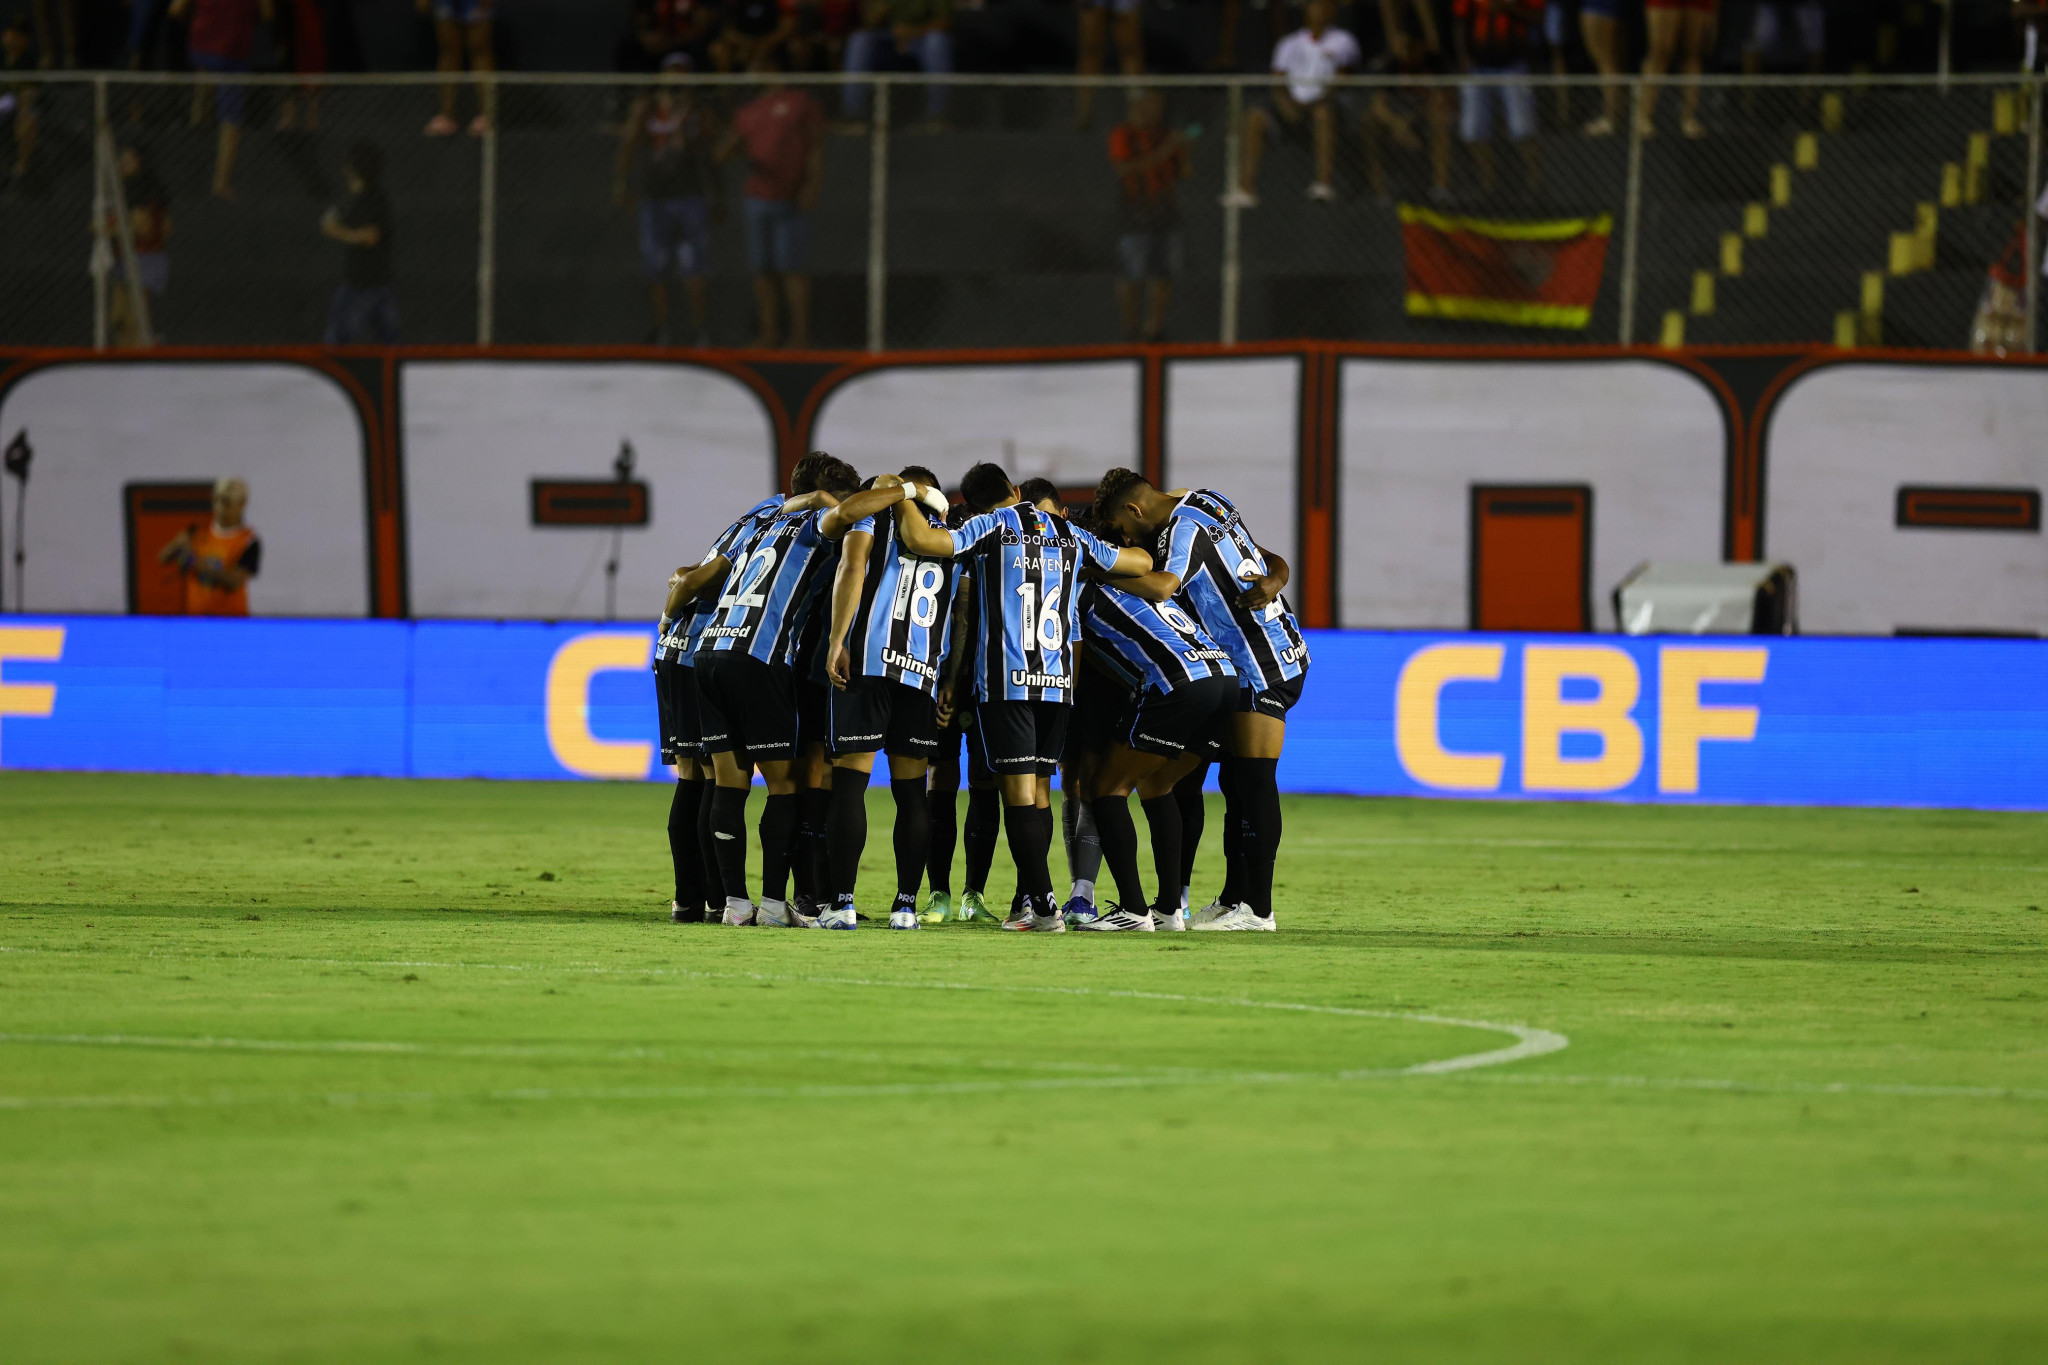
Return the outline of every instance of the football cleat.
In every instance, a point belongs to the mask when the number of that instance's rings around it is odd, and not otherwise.
[[[1066,932],[1067,926],[1064,917],[1056,912],[1042,917],[1026,907],[1015,916],[1001,923],[1000,928],[1012,932],[1057,933]]]
[[[1154,932],[1155,928],[1150,911],[1127,911],[1118,906],[1114,906],[1092,919],[1077,926],[1080,930],[1103,932]]]
[[[1235,906],[1222,902],[1220,898],[1200,910],[1187,915],[1189,928],[1200,928],[1230,912]]]
[[[998,917],[989,910],[981,893],[973,890],[965,890],[962,895],[955,913],[959,921],[973,921],[979,919],[997,921]]]
[[[1258,917],[1247,905],[1238,905],[1217,918],[1192,926],[1197,931],[1224,932],[1257,931],[1262,932],[1273,932],[1277,930],[1276,917]]]
[[[1075,896],[1068,901],[1063,910],[1063,916],[1071,927],[1082,928],[1089,927],[1102,913],[1095,904],[1083,897]]]
[[[914,910],[902,909],[894,909],[890,914],[888,927],[893,930],[915,930],[921,928],[919,915]]]
[[[1186,912],[1180,908],[1170,912],[1163,912],[1155,909],[1152,913],[1156,930],[1163,932],[1183,932],[1188,928]]]
[[[840,930],[851,931],[857,928],[857,916],[851,907],[828,907],[821,910],[816,919],[813,927],[824,930]]]
[[[729,926],[748,926],[754,923],[755,908],[750,902],[734,897],[728,897],[725,909],[721,918],[722,923]]]
[[[706,918],[702,906],[683,907],[679,902],[671,900],[671,920],[677,923],[702,923]]]
[[[757,927],[792,927],[788,905],[785,901],[765,899],[757,907],[754,922]]]
[[[947,893],[934,891],[929,894],[924,910],[917,916],[922,924],[936,924],[943,923],[953,917],[953,908],[950,897]]]
[[[818,927],[818,913],[807,913],[821,910],[814,901],[801,900],[790,903],[790,928],[809,929]]]

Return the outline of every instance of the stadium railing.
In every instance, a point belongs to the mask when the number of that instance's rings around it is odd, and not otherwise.
[[[823,190],[813,222],[814,347],[870,351],[1090,344],[1124,339],[1118,306],[1120,208],[1105,141],[1137,85],[1164,93],[1167,124],[1188,136],[1192,173],[1178,190],[1181,252],[1165,339],[1197,343],[1319,338],[1415,344],[1826,345],[2030,351],[2038,306],[2042,88],[2037,78],[2010,76],[1707,78],[1698,82],[1706,138],[1684,138],[1677,123],[1684,80],[1527,77],[1340,80],[1332,200],[1312,200],[1309,140],[1272,136],[1253,208],[1225,202],[1250,111],[1269,99],[1269,77],[1099,79],[1091,127],[1076,119],[1077,78],[880,74],[857,81],[874,92],[871,120],[827,136]],[[636,207],[612,194],[620,124],[634,97],[664,78],[515,75],[463,79],[463,118],[487,95],[498,116],[486,135],[423,138],[442,78],[435,73],[347,76],[9,73],[13,132],[36,138],[26,171],[0,199],[0,345],[113,347],[140,340],[139,302],[152,345],[271,345],[319,341],[340,270],[340,247],[319,234],[322,213],[339,199],[343,152],[364,138],[381,148],[392,212],[401,339],[437,345],[621,345],[654,340]],[[744,345],[754,332],[735,171],[713,234],[708,335],[696,336],[677,290],[670,342]],[[147,291],[116,206],[144,181],[118,172],[129,147],[169,201],[168,277]],[[1538,129],[1524,156],[1493,104],[1492,178],[1457,126],[1472,86],[1531,95]],[[220,107],[229,99],[246,106],[231,200],[213,195]],[[706,106],[725,113],[759,87],[756,77],[683,77]],[[848,76],[792,76],[841,124]],[[1622,113],[1609,136],[1584,134],[1612,84]],[[1649,136],[1634,116],[1655,102]]]

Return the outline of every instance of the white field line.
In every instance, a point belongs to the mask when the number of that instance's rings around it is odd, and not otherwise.
[[[717,1086],[587,1089],[526,1088],[444,1096],[436,1092],[402,1092],[389,1096],[289,1095],[282,1099],[325,1099],[331,1103],[420,1102],[423,1097],[509,1100],[758,1097],[844,1097],[986,1093],[999,1091],[1207,1084],[1265,1084],[1445,1074],[1510,1063],[1563,1050],[1570,1041],[1561,1033],[1522,1025],[1410,1012],[1143,991],[817,976],[578,965],[245,957],[210,961],[279,962],[320,966],[554,972],[675,977],[712,981],[771,982],[841,987],[1056,995],[1279,1011],[1415,1023],[1504,1034],[1515,1040],[1508,1046],[1433,1060],[1401,1068],[1352,1070],[1332,1073],[1248,1072],[1178,1069],[1022,1080],[771,1087]],[[202,1038],[182,1040],[154,1036],[0,1034],[0,1043],[239,1049],[266,1051],[314,1050],[342,1053],[420,1053],[432,1044],[341,1041],[327,1044],[295,1044],[288,1040]],[[245,1096],[217,1095],[210,1099],[154,1096],[0,1097],[0,1109],[112,1107],[161,1107],[165,1105],[261,1102]]]

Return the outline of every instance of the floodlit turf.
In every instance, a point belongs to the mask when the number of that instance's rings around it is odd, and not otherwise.
[[[2011,815],[1288,801],[1279,936],[1008,936],[984,928],[815,934],[668,925],[662,788],[5,775],[0,782],[0,1357],[9,1362],[978,1362],[1986,1362],[2048,1357],[2048,819]],[[1563,1051],[1445,1075],[1403,1069],[1514,1045],[1509,1035],[1382,1013],[1529,1025],[1569,1037]],[[867,876],[881,907],[889,810],[879,789]]]

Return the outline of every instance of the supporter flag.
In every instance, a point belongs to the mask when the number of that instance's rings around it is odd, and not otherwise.
[[[1549,220],[1492,220],[1451,216],[1406,204],[1399,206],[1406,261],[1406,311],[1410,316],[1571,329],[1587,328],[1599,291],[1612,224],[1611,216]]]

